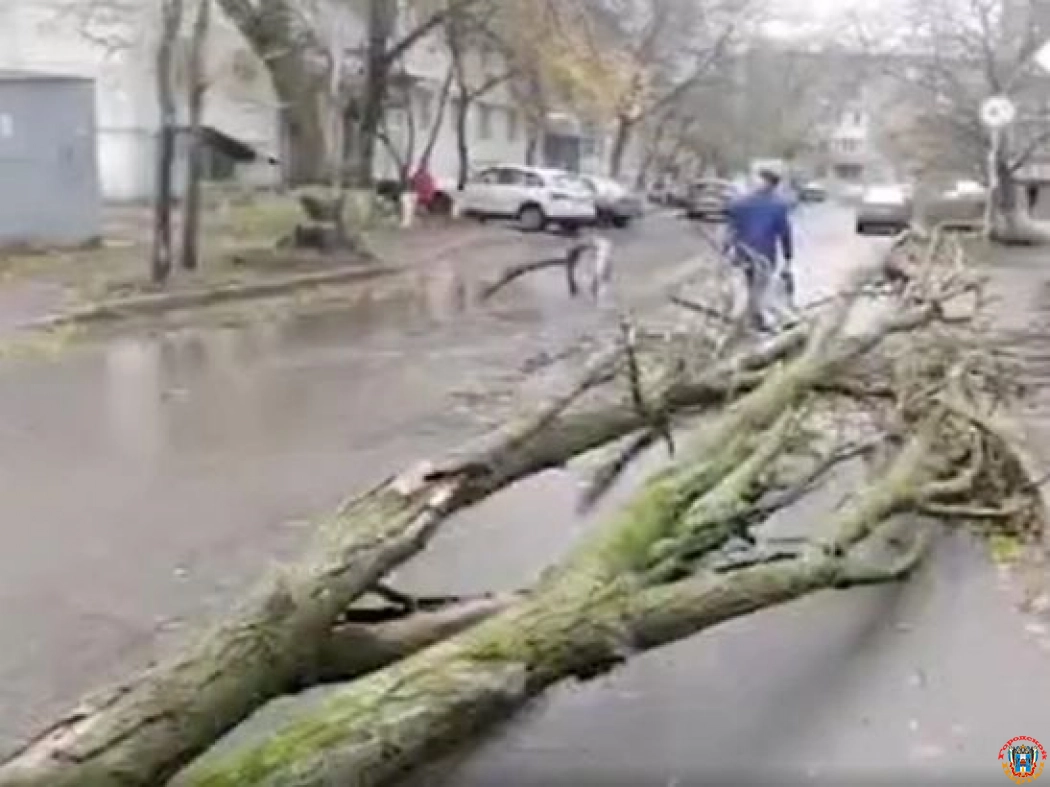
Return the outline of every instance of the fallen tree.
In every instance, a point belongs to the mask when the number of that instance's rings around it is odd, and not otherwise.
[[[0,785],[162,785],[268,701],[321,682],[343,681],[332,700],[258,745],[200,761],[175,779],[184,785],[385,783],[514,710],[555,682],[603,672],[636,651],[659,646],[730,618],[823,589],[902,579],[926,549],[927,518],[939,508],[956,513],[997,507],[996,498],[1007,496],[1017,504],[1000,526],[1042,520],[1033,486],[1002,435],[979,425],[988,398],[1000,396],[993,360],[975,350],[969,329],[981,302],[956,250],[939,238],[927,246],[914,238],[894,244],[892,289],[868,273],[793,328],[767,340],[745,339],[718,309],[668,338],[649,336],[624,318],[620,337],[593,358],[575,382],[527,415],[439,461],[424,463],[351,500],[320,526],[314,543],[299,561],[274,573],[223,622],[177,656],[61,719],[0,768]],[[605,446],[621,443],[596,475],[590,498],[609,488],[632,459],[661,438],[674,450],[674,459],[586,541],[522,594],[478,599],[413,600],[383,585],[385,575],[421,551],[449,516],[529,476]],[[830,535],[784,549],[759,538],[760,523],[859,460],[878,471],[868,485],[830,521]],[[847,331],[857,301],[875,298],[883,305],[880,320]],[[378,611],[360,603],[373,595],[386,601]],[[866,434],[839,438],[836,423]],[[893,555],[870,556],[874,543]],[[692,434],[680,449],[674,432]]]

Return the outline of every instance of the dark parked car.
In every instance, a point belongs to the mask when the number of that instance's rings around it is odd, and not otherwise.
[[[975,229],[982,226],[985,219],[987,191],[983,185],[972,181],[958,181],[948,188],[922,188],[916,203],[916,215],[928,226],[939,226],[949,229]]]
[[[884,185],[869,187],[864,193],[857,209],[856,220],[856,230],[858,234],[869,234],[874,231],[880,231],[894,233],[901,232],[910,226],[912,219],[912,202],[908,189],[899,185]]]
[[[827,190],[823,183],[815,180],[805,184],[801,187],[799,195],[802,202],[811,203],[817,203],[826,201],[828,194]]]
[[[690,188],[686,209],[688,218],[707,221],[713,220],[717,221],[725,219],[728,206],[735,195],[735,186],[729,181],[718,179],[706,179],[694,183]]]

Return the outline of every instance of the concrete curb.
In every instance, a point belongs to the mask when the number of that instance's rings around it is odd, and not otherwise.
[[[31,331],[113,320],[135,316],[153,315],[176,310],[277,295],[323,285],[368,280],[403,273],[407,267],[386,264],[364,263],[332,270],[285,277],[279,279],[242,284],[232,284],[197,290],[142,295],[99,302],[20,325],[16,330]]]

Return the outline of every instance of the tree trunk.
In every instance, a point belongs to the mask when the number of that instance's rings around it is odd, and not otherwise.
[[[622,116],[617,118],[616,130],[610,155],[609,168],[609,176],[614,179],[620,178],[624,158],[631,138],[634,124],[628,119]]]
[[[526,133],[525,163],[529,166],[536,166],[539,162],[539,151],[543,135],[543,131],[541,127],[531,122],[527,124]]]
[[[1050,234],[1043,224],[1033,219],[1020,197],[1018,184],[1005,138],[996,161],[997,186],[994,194],[993,239],[1006,245],[1044,245],[1050,243]]]
[[[579,592],[564,599],[516,608],[446,644],[440,645],[370,678],[345,687],[313,715],[297,719],[255,749],[246,748],[190,769],[173,781],[173,787],[248,787],[287,783],[307,787],[341,784],[369,787],[392,784],[434,756],[460,746],[525,707],[529,701],[554,684],[574,677],[584,680],[612,669],[627,656],[667,645],[734,618],[800,598],[818,591],[906,578],[910,565],[869,575],[824,555],[787,565],[757,566],[734,575],[689,580],[636,595],[633,586],[616,586],[587,599]]]
[[[467,97],[461,95],[459,99],[455,104],[456,112],[455,122],[456,130],[457,166],[457,190],[463,190],[469,178],[470,165],[469,134],[468,124],[470,104]]]
[[[454,73],[450,67],[442,84],[436,109],[424,148],[415,169],[420,171],[429,169],[431,159],[442,129],[450,96]]]
[[[369,0],[368,5],[365,69],[365,79],[359,106],[355,152],[352,174],[354,185],[359,188],[371,187],[373,181],[376,148],[388,86],[391,66],[388,56],[388,50],[395,22],[396,5],[384,0]]]
[[[283,140],[282,165],[285,181],[294,186],[326,183],[333,151],[329,134],[328,86],[323,71],[315,65],[314,55],[324,51],[315,31],[301,24],[301,17],[291,0],[269,0],[261,4],[248,3],[243,0],[216,0],[225,15],[243,35],[255,54],[267,69],[280,107]]]
[[[170,274],[173,260],[172,235],[172,217],[174,202],[174,169],[176,149],[177,114],[174,78],[174,60],[183,11],[183,0],[165,0],[162,8],[163,20],[156,60],[156,82],[160,124],[156,152],[156,177],[154,201],[154,222],[151,273],[153,282],[163,284]]]
[[[183,230],[181,255],[182,267],[187,270],[195,270],[199,263],[201,199],[201,185],[203,161],[203,150],[202,119],[207,82],[206,67],[206,48],[210,25],[211,0],[198,0],[197,16],[195,20],[191,48],[188,79],[188,99],[190,140],[187,154],[186,187],[183,215]]]
[[[640,192],[644,189],[651,170],[654,164],[663,160],[663,144],[671,118],[669,115],[664,115],[658,120],[646,147],[645,155],[636,174],[634,185],[635,189]]]
[[[335,152],[335,146],[328,132],[328,119],[332,112],[324,80],[316,79],[303,86],[289,98],[282,108],[284,175],[286,182],[292,186],[319,185],[328,181],[331,170],[330,163]],[[297,79],[289,78],[290,82],[298,85],[303,84]],[[279,68],[274,65],[273,69],[275,74]],[[281,96],[282,90],[278,88],[277,93]],[[275,85],[281,81],[275,77]]]

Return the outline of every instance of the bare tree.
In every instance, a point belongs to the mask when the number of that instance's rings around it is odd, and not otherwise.
[[[273,86],[284,109],[289,161],[288,176],[293,183],[327,183],[336,152],[329,119],[331,115],[330,68],[324,31],[315,26],[318,20],[331,18],[302,12],[310,4],[287,0],[268,0],[262,4],[246,0],[217,0],[229,19],[234,23],[269,70]],[[421,40],[438,29],[452,9],[468,7],[479,0],[417,0],[407,7],[391,0],[364,0],[332,6],[335,11],[358,14],[364,22],[365,38],[349,48],[360,56],[361,76],[352,104],[338,108],[349,113],[354,127],[353,159],[349,165],[350,176],[359,184],[371,183],[377,139],[392,69]]]
[[[156,154],[156,176],[154,202],[154,228],[151,270],[153,281],[159,284],[165,282],[170,275],[173,257],[172,238],[172,218],[174,203],[174,173],[178,118],[176,92],[175,64],[184,9],[184,0],[161,0],[161,27],[156,59],[156,78],[159,124]]]
[[[1050,88],[1033,57],[1050,35],[1050,18],[1044,3],[1034,0],[908,0],[903,16],[884,22],[895,26],[899,34],[890,38],[877,28],[858,26],[867,51],[879,59],[881,71],[896,81],[895,102],[901,107],[890,132],[900,146],[910,144],[923,160],[917,164],[921,169],[985,172],[990,152],[990,135],[980,122],[979,111],[984,99],[996,95],[1010,96],[1020,108],[1023,122],[1001,134],[994,156],[996,233],[1004,239],[1038,239],[1017,196],[1017,174],[1050,139],[1046,126],[1031,116],[1034,108],[1040,116]]]
[[[487,55],[496,52],[491,44],[493,20],[500,12],[499,5],[476,5],[468,13],[461,9],[449,15],[444,23],[445,39],[456,89],[453,122],[456,132],[458,162],[457,175],[457,188],[461,189],[465,186],[470,170],[469,130],[468,125],[472,107],[487,94],[514,78],[516,65],[513,61],[505,60],[493,71],[485,73],[482,67]]]
[[[187,93],[189,144],[187,153],[181,258],[183,269],[195,270],[199,263],[201,202],[201,183],[203,166],[204,144],[202,125],[205,95],[208,83],[207,70],[207,44],[211,21],[212,0],[198,0],[190,47],[187,78]]]
[[[627,74],[614,101],[614,132],[608,165],[612,177],[619,177],[632,136],[644,121],[683,100],[693,90],[718,77],[718,67],[730,54],[734,44],[753,20],[756,5],[748,0],[725,0],[701,4],[685,0],[596,0],[592,5],[595,35],[601,40],[594,45],[600,56],[609,59],[605,52],[611,49],[626,61]]]
[[[436,106],[427,135],[427,139],[415,168],[417,171],[428,169],[435,148],[443,126],[455,76],[452,68],[450,66],[438,92]]]

